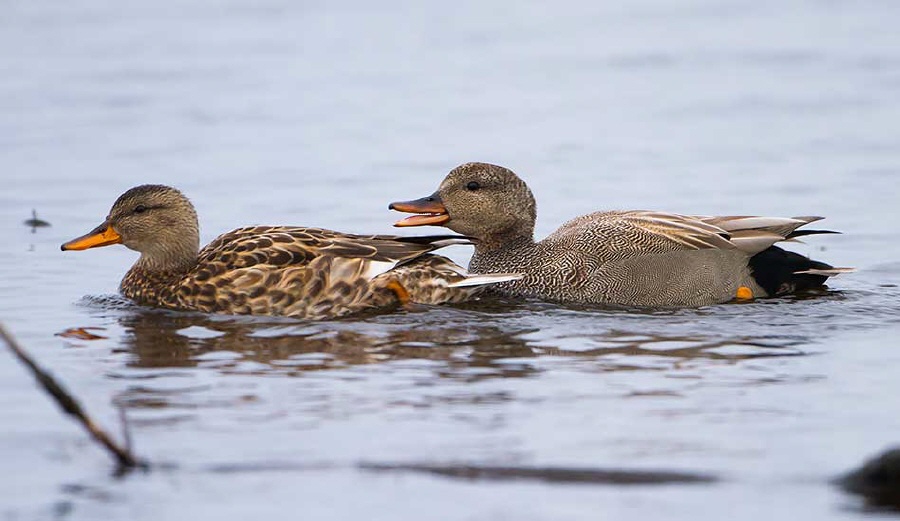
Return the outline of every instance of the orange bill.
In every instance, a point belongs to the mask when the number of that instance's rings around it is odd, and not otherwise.
[[[402,227],[432,225],[442,225],[451,219],[440,197],[436,193],[434,195],[416,200],[396,202],[390,204],[388,209],[409,213],[418,214],[401,220],[394,223],[395,227]]]
[[[90,248],[99,247],[121,243],[122,241],[121,237],[106,221],[89,233],[65,243],[61,246],[61,250],[65,251],[70,250],[84,250]]]

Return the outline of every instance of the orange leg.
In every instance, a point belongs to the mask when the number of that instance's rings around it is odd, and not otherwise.
[[[735,299],[740,301],[753,300],[753,295],[752,290],[748,287],[744,286],[740,286],[736,291]]]
[[[394,292],[401,305],[407,305],[410,301],[410,295],[408,291],[402,286],[402,284],[395,279],[394,279],[386,284],[386,287]]]

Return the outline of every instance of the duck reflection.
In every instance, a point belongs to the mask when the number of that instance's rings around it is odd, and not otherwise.
[[[579,358],[589,371],[676,369],[685,361],[734,362],[764,357],[801,355],[806,339],[795,336],[738,336],[719,332],[679,334],[653,332],[638,323],[635,328],[623,329],[614,315],[600,316],[591,329],[565,330],[566,317],[551,322],[540,311],[532,321],[527,312],[490,313],[472,308],[442,308],[416,313],[327,322],[307,322],[262,317],[226,317],[153,310],[130,310],[119,319],[125,331],[122,347],[133,356],[128,365],[135,368],[214,367],[222,371],[293,374],[412,359],[440,361],[435,371],[438,376],[474,380],[497,377],[526,377],[541,371],[537,358],[543,356]],[[554,323],[552,328],[533,327],[544,323]]]
[[[140,368],[193,367],[209,364],[224,370],[254,361],[262,372],[276,371],[291,374],[303,372],[408,359],[442,360],[449,368],[475,368],[492,369],[493,376],[527,376],[535,371],[527,365],[508,363],[509,359],[534,357],[540,354],[521,337],[532,329],[502,328],[495,325],[459,322],[450,314],[443,320],[430,320],[421,325],[412,313],[405,322],[379,323],[373,321],[303,322],[279,319],[244,317],[224,317],[153,310],[133,310],[118,320],[125,331],[122,348],[133,355],[127,366]]]

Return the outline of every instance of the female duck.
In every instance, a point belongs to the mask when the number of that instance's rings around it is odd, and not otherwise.
[[[524,278],[496,285],[492,289],[508,296],[531,297],[565,302],[614,304],[632,306],[699,306],[739,299],[779,295],[821,286],[828,277],[851,270],[833,267],[775,247],[774,243],[804,235],[833,232],[817,230],[796,230],[820,217],[781,218],[736,216],[702,217],[650,211],[618,211],[598,212],[574,218],[542,241],[534,242],[533,233],[536,216],[535,199],[526,184],[509,169],[485,163],[467,163],[452,170],[432,196],[412,201],[391,203],[390,209],[419,214],[397,222],[396,226],[442,225],[475,239],[475,252],[468,268],[474,273],[521,272]]]
[[[462,301],[469,298],[484,284],[515,279],[516,275],[469,276],[465,270],[446,258],[428,254],[434,250],[450,244],[470,243],[465,237],[451,236],[406,237],[350,235],[323,229],[282,226],[261,226],[241,228],[221,235],[199,252],[199,229],[197,215],[191,202],[177,189],[160,185],[142,185],[129,190],[118,198],[105,221],[91,232],[62,245],[62,250],[80,250],[120,243],[142,254],[121,282],[120,290],[127,297],[139,303],[173,309],[233,314],[280,315],[307,318],[332,318],[367,309],[392,307],[410,301],[427,305]]]

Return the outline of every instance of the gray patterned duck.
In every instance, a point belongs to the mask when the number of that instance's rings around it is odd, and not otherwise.
[[[397,222],[395,226],[441,225],[475,239],[475,252],[468,267],[472,273],[515,272],[525,274],[523,278],[498,284],[489,290],[506,296],[536,298],[561,302],[649,307],[689,307],[786,294],[821,287],[828,277],[853,270],[834,267],[779,248],[773,244],[806,235],[836,232],[824,230],[797,230],[821,217],[691,216],[655,211],[602,211],[574,218],[541,241],[535,242],[533,233],[536,217],[536,201],[524,181],[506,167],[477,162],[464,164],[450,171],[434,195],[416,200],[391,203],[389,209],[417,214]]]
[[[142,254],[121,281],[120,292],[137,303],[171,309],[233,314],[278,315],[317,319],[338,317],[363,310],[395,307],[405,303],[438,304],[469,300],[486,284],[514,280],[520,275],[471,275],[449,259],[429,253],[450,244],[470,244],[466,237],[444,235],[415,237],[351,235],[318,228],[283,226],[257,226],[240,228],[221,235],[200,251],[198,219],[193,205],[180,191],[164,185],[142,185],[129,190],[117,199],[104,222],[89,233],[63,244],[61,250],[81,250],[120,243]]]

